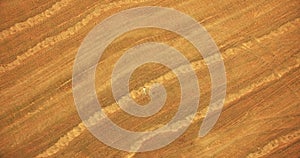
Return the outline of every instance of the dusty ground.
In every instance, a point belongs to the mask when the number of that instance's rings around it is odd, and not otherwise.
[[[106,1],[102,2],[91,0],[82,1],[78,0],[39,0],[0,0],[0,7],[0,109],[0,157],[145,157],[296,157],[300,157],[300,65],[300,2],[296,0],[268,0],[262,1],[212,0],[165,1],[144,0],[130,1]],[[201,98],[197,116],[191,125],[183,135],[171,144],[159,150],[142,153],[130,153],[117,150],[107,146],[96,139],[85,127],[78,116],[74,103],[72,92],[72,68],[77,51],[83,39],[94,26],[109,16],[122,10],[137,6],[161,6],[174,8],[187,14],[199,21],[209,32],[219,48],[225,63],[227,79],[227,94],[223,111],[216,125],[208,135],[202,138],[198,138],[198,130],[206,111],[210,97],[210,80],[207,67],[203,63],[203,59],[189,42],[174,33],[158,29],[142,29],[129,32],[118,38],[109,46],[97,68],[96,83],[98,98],[110,118],[121,127],[137,131],[152,130],[168,122],[175,113],[180,99],[179,95],[180,91],[178,81],[167,67],[157,64],[146,64],[135,71],[130,80],[130,88],[138,103],[145,104],[149,101],[149,96],[142,94],[141,87],[148,83],[157,82],[164,84],[168,93],[168,99],[164,108],[157,114],[152,117],[142,119],[133,117],[118,109],[112,96],[110,84],[106,84],[110,79],[111,67],[124,52],[124,50],[141,43],[152,41],[160,41],[168,44],[180,50],[191,62],[199,79]]]

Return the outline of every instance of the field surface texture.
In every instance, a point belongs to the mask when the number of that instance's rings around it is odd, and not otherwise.
[[[300,0],[294,0],[146,0],[129,0],[115,1],[107,0],[101,1],[89,0],[0,0],[0,157],[101,157],[131,157],[138,158],[142,157],[199,158],[205,157],[230,158],[286,157],[293,158],[300,158],[300,15]],[[131,75],[129,81],[129,94],[135,102],[143,106],[150,102],[149,87],[155,83],[163,84],[167,95],[165,104],[160,111],[150,117],[135,117],[122,110],[113,96],[111,81],[113,68],[121,57],[128,49],[147,42],[159,42],[173,47],[185,56],[197,77],[201,96],[196,114],[191,123],[183,134],[165,147],[153,151],[141,152],[129,152],[115,149],[98,140],[87,128],[79,116],[74,99],[72,85],[72,76],[76,55],[84,39],[93,28],[107,18],[123,10],[144,6],[155,6],[171,8],[190,16],[205,28],[215,42],[221,54],[226,70],[226,95],[222,111],[217,122],[209,133],[203,137],[198,136],[201,124],[206,116],[211,97],[211,78],[206,61],[214,61],[214,57],[204,58],[189,40],[169,30],[149,27],[129,31],[115,38],[105,50],[96,68],[95,79],[95,88],[98,100],[108,118],[121,128],[138,132],[155,130],[167,124],[176,113],[179,108],[181,92],[179,81],[172,69],[159,63],[147,63],[137,68]],[[185,72],[187,65],[177,64],[175,70]],[[179,122],[174,124],[174,129],[182,128]],[[101,119],[94,115],[91,121]],[[147,139],[136,147],[141,148]],[[190,95],[188,99],[195,97]]]

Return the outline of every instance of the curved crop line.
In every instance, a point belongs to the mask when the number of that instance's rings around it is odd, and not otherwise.
[[[41,13],[27,19],[27,20],[15,24],[9,28],[0,32],[0,41],[4,40],[6,38],[11,35],[15,34],[19,32],[32,27],[41,23],[52,16],[58,12],[64,7],[68,5],[73,0],[61,0],[53,5],[48,9]]]

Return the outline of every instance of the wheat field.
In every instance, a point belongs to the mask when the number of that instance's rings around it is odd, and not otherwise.
[[[230,157],[245,157],[249,158],[264,157],[285,157],[296,158],[300,157],[300,28],[300,1],[296,0],[240,0],[194,0],[180,1],[128,0],[115,1],[111,0],[100,1],[92,0],[0,0],[0,118],[0,157],[143,157]],[[134,71],[129,82],[130,93],[136,102],[143,105],[149,102],[150,98],[144,88],[154,83],[161,83],[166,87],[167,99],[163,108],[155,115],[145,118],[134,117],[121,110],[114,99],[110,82],[113,66],[127,49],[146,42],[162,42],[179,50],[189,61],[198,78],[201,98],[196,116],[184,134],[168,145],[160,149],[146,152],[128,152],[115,149],[104,144],[93,136],[87,129],[77,113],[72,92],[72,74],[75,57],[84,38],[96,25],[108,17],[123,10],[142,6],[158,6],[172,8],[189,15],[206,28],[220,50],[226,70],[227,89],[224,107],[216,125],[205,137],[198,137],[198,131],[207,111],[211,93],[211,83],[208,69],[199,53],[185,38],[166,30],[154,28],[137,29],[126,33],[114,40],[105,51],[97,66],[95,87],[99,101],[108,117],[120,127],[134,131],[150,131],[165,125],[176,113],[180,99],[180,88],[178,80],[172,71],[164,65],[151,63],[143,65]]]

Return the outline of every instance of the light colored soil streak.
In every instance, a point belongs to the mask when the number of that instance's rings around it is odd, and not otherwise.
[[[240,98],[250,93],[256,89],[271,82],[278,80],[291,71],[299,68],[300,60],[296,57],[296,64],[287,68],[284,68],[279,71],[275,72],[259,81],[241,89],[236,93],[229,93],[227,98],[225,102],[225,106]],[[86,129],[82,122],[75,127],[65,135],[57,142],[52,146],[38,156],[39,157],[45,157],[50,156],[54,154],[68,145],[71,141],[77,137]],[[264,39],[269,38],[283,34],[288,31],[295,30],[300,23],[299,17],[294,20],[283,25],[279,28],[277,30],[273,31],[269,34],[254,40],[260,41]],[[159,83],[167,82],[172,79],[176,77],[170,72],[154,80],[149,82],[144,85],[144,87],[149,87],[154,83],[161,82]],[[106,113],[110,114],[119,110],[118,105],[115,103],[103,109]],[[235,49],[237,48],[233,48],[225,51],[223,55],[224,59],[228,58],[229,56],[236,55],[237,51]],[[198,112],[194,120],[199,120],[205,117],[208,108],[205,108],[199,112]],[[91,117],[88,121],[91,125],[103,118],[97,113]],[[199,69],[199,65],[203,65],[205,61],[201,60],[202,61],[198,61],[191,63],[191,64],[195,71]],[[136,95],[140,95],[142,87],[138,90],[131,91],[131,95],[134,97]],[[152,137],[140,139],[143,141],[137,143],[133,148],[136,149],[145,141]],[[250,48],[254,45],[252,41],[248,41],[250,42],[243,43],[242,47],[246,46]],[[180,128],[181,123],[177,123],[173,125],[175,130]],[[212,62],[219,60],[213,56],[208,60]],[[185,70],[184,67],[186,66],[182,66],[177,69],[181,70]],[[129,98],[125,97],[124,96],[123,100],[125,101]],[[152,129],[159,127],[163,125],[158,125]],[[190,119],[189,115],[186,119]]]
[[[55,2],[47,3],[47,7],[34,5],[38,12],[31,17],[20,15],[16,6],[0,12],[4,14],[18,15],[16,23],[12,21],[0,31],[0,40],[2,50],[9,50],[6,54],[7,59],[0,66],[0,74],[3,78],[2,102],[1,127],[0,157],[75,157],[107,157],[162,157],[167,154],[171,157],[188,156],[238,157],[236,155],[252,157],[267,157],[275,153],[283,157],[299,157],[299,128],[297,124],[299,103],[298,94],[300,82],[298,81],[300,68],[299,39],[300,18],[298,13],[299,7],[298,2],[291,0],[241,1],[235,0],[223,1],[213,0],[213,4],[210,0],[199,1],[195,0],[181,1],[125,0],[120,2],[112,0],[104,1],[90,0],[81,2],[79,6],[70,0],[59,0]],[[193,17],[207,28],[221,50],[227,73],[227,96],[225,102],[225,108],[217,126],[211,134],[203,138],[194,138],[189,133],[196,132],[202,120],[207,115],[210,87],[206,63],[193,55],[196,51],[187,46],[187,41],[168,32],[144,32],[139,29],[138,34],[131,32],[129,37],[125,36],[124,41],[116,40],[117,47],[110,48],[111,52],[123,50],[117,46],[128,48],[137,42],[159,39],[184,50],[201,83],[201,96],[204,100],[205,105],[201,106],[195,117],[187,116],[185,120],[172,124],[172,131],[176,131],[184,126],[184,122],[193,119],[192,130],[186,131],[185,135],[167,147],[156,151],[144,153],[130,153],[116,150],[104,145],[89,134],[83,122],[78,118],[72,97],[72,61],[84,34],[103,18],[124,9],[145,5],[170,7],[184,12]],[[98,96],[109,95],[100,99],[107,105],[103,110],[119,123],[121,127],[127,126],[134,130],[152,131],[165,125],[161,121],[171,117],[171,113],[176,112],[175,104],[181,99],[176,97],[178,88],[177,77],[171,72],[167,72],[156,74],[149,79],[146,75],[163,69],[147,67],[148,71],[138,71],[133,76],[134,89],[115,103],[107,91],[110,85],[109,74],[101,71],[101,83],[96,88]],[[139,101],[146,101],[143,90],[158,82],[167,85],[168,93],[176,99],[168,98],[172,104],[163,108],[172,108],[173,110],[162,110],[158,117],[151,117],[145,122],[131,118],[120,109],[117,103],[129,101],[129,95]],[[130,147],[136,151],[158,134],[154,134],[148,137],[141,138]],[[25,39],[41,31],[48,35],[31,44],[27,44]],[[119,53],[110,53],[103,61],[103,65],[108,65],[111,69]],[[104,117],[95,112],[87,121],[89,126],[93,126]],[[26,0],[23,11],[30,11],[30,5],[36,0]],[[175,68],[185,74],[187,64]],[[217,56],[212,56],[206,59],[209,63],[217,61]],[[53,24],[58,22],[55,33],[48,29]],[[59,18],[66,19],[65,15],[71,19],[65,21]],[[141,37],[146,37],[146,39],[135,41]],[[159,134],[168,134],[168,130]],[[11,49],[13,44],[19,46]],[[12,3],[20,3],[16,0]]]
[[[2,41],[9,36],[17,33],[41,23],[49,18],[58,12],[64,7],[71,3],[73,1],[71,0],[64,0],[60,1],[51,6],[52,7],[39,14],[34,16],[35,17],[31,17],[24,21],[19,23],[16,23],[13,27],[12,25],[9,29],[1,31],[0,34],[0,41]]]
[[[228,98],[225,103],[225,105],[228,105],[238,99],[250,93],[255,90],[255,89],[260,88],[268,83],[278,80],[285,75],[289,73],[289,72],[299,68],[300,62],[299,60],[298,60],[296,65],[290,67],[286,69],[284,69],[277,73],[274,73],[268,76],[262,80],[256,83],[251,84],[251,85],[246,87],[242,89],[237,93],[232,94],[228,94]],[[194,121],[197,121],[205,117],[208,109],[208,107],[204,108],[204,109],[197,113],[196,118],[195,116]],[[134,145],[136,146],[132,146],[132,149],[137,150],[142,144],[144,142],[150,139],[156,135],[154,135],[146,138],[141,138],[141,141],[137,142],[138,143]],[[182,128],[182,124],[186,124],[184,123],[179,121],[170,126],[173,128],[171,129],[178,129]],[[191,116],[187,116],[185,121],[187,121],[189,120]],[[164,125],[159,125],[155,127],[152,128],[154,129]],[[166,133],[171,131],[165,131]],[[130,154],[130,156],[133,156],[133,154]]]
[[[248,158],[257,158],[265,156],[273,152],[274,150],[283,146],[291,143],[296,141],[300,139],[300,131],[299,129],[295,131],[288,134],[284,136],[280,136],[280,137],[273,140],[268,143],[264,146],[260,148],[255,152],[254,153],[250,153],[247,157]]]
[[[61,41],[69,38],[80,31],[83,28],[96,17],[100,16],[102,12],[108,11],[109,10],[114,7],[120,7],[127,4],[131,4],[140,2],[142,1],[130,1],[126,0],[128,1],[113,2],[108,4],[96,5],[96,6],[93,12],[89,14],[79,22],[77,23],[73,26],[55,36],[49,37],[40,42],[33,47],[28,50],[23,54],[19,56],[17,56],[17,59],[12,62],[5,65],[0,66],[0,73],[8,71],[13,69],[21,64],[21,62],[34,55],[38,52],[45,48],[52,46]],[[43,12],[43,15],[47,15],[48,18],[49,11],[47,11],[47,14]],[[23,29],[19,29],[17,30],[21,30]],[[40,19],[40,16],[39,18],[36,19]],[[2,39],[1,37],[0,40]]]

